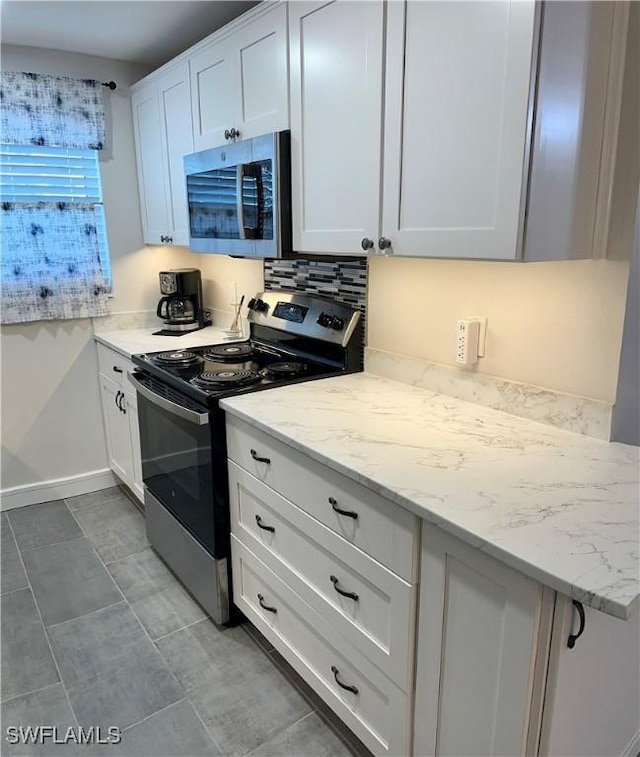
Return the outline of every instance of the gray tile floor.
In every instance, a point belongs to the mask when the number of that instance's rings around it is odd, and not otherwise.
[[[95,493],[8,511],[1,514],[1,685],[2,755],[106,755],[110,757],[228,755],[315,757],[367,755],[367,750],[341,725],[263,637],[249,623],[223,629],[214,625],[147,544],[143,516],[118,487]],[[103,737],[111,725],[121,730],[121,744],[95,745],[55,744],[9,744],[7,727],[56,726],[60,735],[70,727],[101,727]]]

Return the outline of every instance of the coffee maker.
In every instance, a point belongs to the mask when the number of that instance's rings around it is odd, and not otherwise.
[[[173,269],[159,273],[160,289],[162,296],[158,303],[157,310],[157,316],[163,319],[163,333],[176,334],[202,329],[206,325],[203,311],[201,273],[199,269]]]

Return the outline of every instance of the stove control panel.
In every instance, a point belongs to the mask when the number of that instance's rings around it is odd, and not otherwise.
[[[326,298],[308,294],[281,290],[269,290],[255,294],[248,304],[248,318],[253,323],[286,332],[346,346],[361,318],[361,313],[345,304]]]

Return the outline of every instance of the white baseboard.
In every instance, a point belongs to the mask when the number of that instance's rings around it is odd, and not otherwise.
[[[110,469],[101,469],[69,477],[13,487],[0,491],[0,510],[7,510],[16,508],[84,494],[118,485],[119,481]]]

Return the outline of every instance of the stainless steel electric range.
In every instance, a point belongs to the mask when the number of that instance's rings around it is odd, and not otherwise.
[[[246,341],[168,352],[133,355],[136,368],[128,377],[137,390],[147,535],[151,544],[217,624],[231,620],[230,537],[225,416],[218,403],[221,398],[362,370],[363,354],[362,322],[360,312],[337,302],[303,294],[272,290],[257,294],[249,303],[250,338]]]

